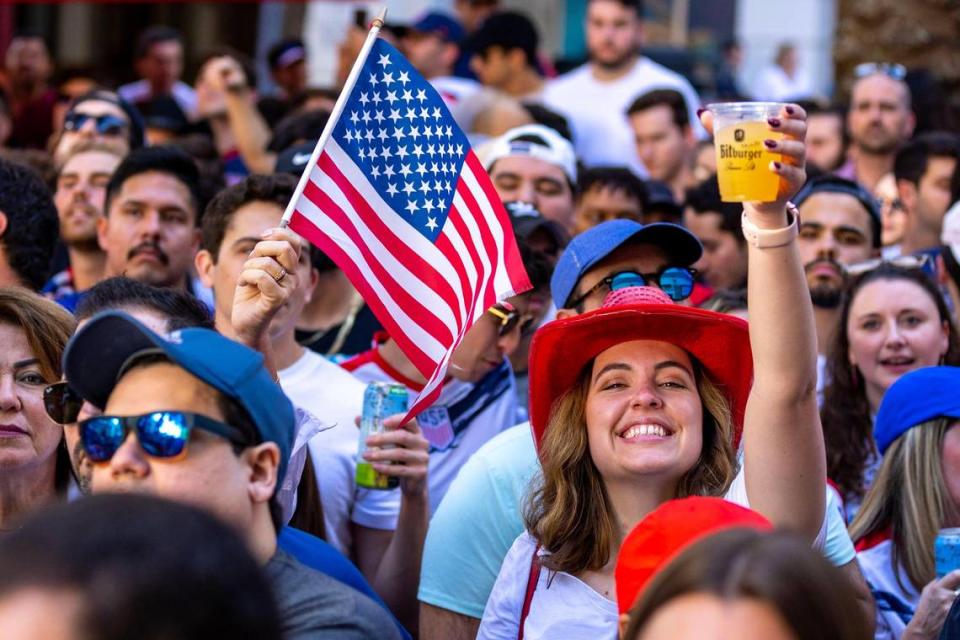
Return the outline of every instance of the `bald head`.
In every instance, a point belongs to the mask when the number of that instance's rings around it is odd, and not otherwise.
[[[876,73],[857,80],[853,87],[848,118],[848,126],[852,142],[860,151],[875,155],[885,155],[894,153],[898,147],[911,137],[915,124],[915,118],[911,108],[911,97],[909,89],[905,83],[881,73]]]

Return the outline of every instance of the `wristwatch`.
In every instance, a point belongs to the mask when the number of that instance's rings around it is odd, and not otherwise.
[[[789,245],[799,234],[799,211],[793,203],[787,202],[786,207],[789,221],[786,227],[778,229],[759,229],[748,217],[746,211],[742,212],[741,221],[742,231],[746,241],[755,247],[762,249],[779,247]]]

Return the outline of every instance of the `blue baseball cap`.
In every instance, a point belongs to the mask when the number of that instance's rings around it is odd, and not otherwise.
[[[960,418],[960,367],[944,366],[922,368],[906,373],[890,386],[883,397],[877,415],[874,427],[874,438],[880,454],[884,454],[897,438],[910,429],[922,423],[941,417]]]
[[[277,488],[283,480],[294,439],[295,418],[293,405],[265,368],[261,354],[212,330],[200,328],[189,328],[176,331],[165,337],[160,336],[126,313],[109,311],[95,316],[70,339],[64,353],[64,370],[71,386],[86,400],[103,410],[111,393],[133,359],[139,355],[162,354],[172,362],[242,406],[250,416],[256,428],[260,442],[275,442],[280,450]]]
[[[679,266],[689,266],[701,257],[703,249],[698,239],[684,227],[670,223],[654,223],[646,225],[628,219],[615,219],[601,223],[573,238],[558,261],[551,280],[551,290],[554,303],[558,308],[564,308],[584,273],[622,246],[630,242],[654,244],[667,253],[669,259]]]
[[[443,13],[432,12],[424,15],[411,25],[410,29],[418,32],[432,34],[436,35],[448,42],[458,44],[464,39],[465,33],[462,26],[456,21]]]

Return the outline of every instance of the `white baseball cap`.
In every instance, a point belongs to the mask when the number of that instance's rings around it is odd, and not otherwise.
[[[960,261],[960,200],[951,207],[948,210],[944,217],[941,235],[941,241],[943,245],[950,247],[955,257]]]
[[[507,157],[519,156],[531,157],[561,168],[571,183],[576,185],[577,177],[577,160],[572,144],[554,130],[543,125],[533,124],[513,128],[498,138],[488,142],[478,152],[485,169],[489,170],[497,160]],[[544,141],[542,144],[525,139],[531,137]]]

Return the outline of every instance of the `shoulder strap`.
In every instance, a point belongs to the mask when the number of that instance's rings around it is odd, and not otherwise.
[[[519,622],[518,633],[518,640],[523,640],[525,621],[528,615],[533,596],[538,584],[541,568],[541,564],[539,558],[539,551],[541,547],[539,543],[537,543],[531,558],[528,580]]]

